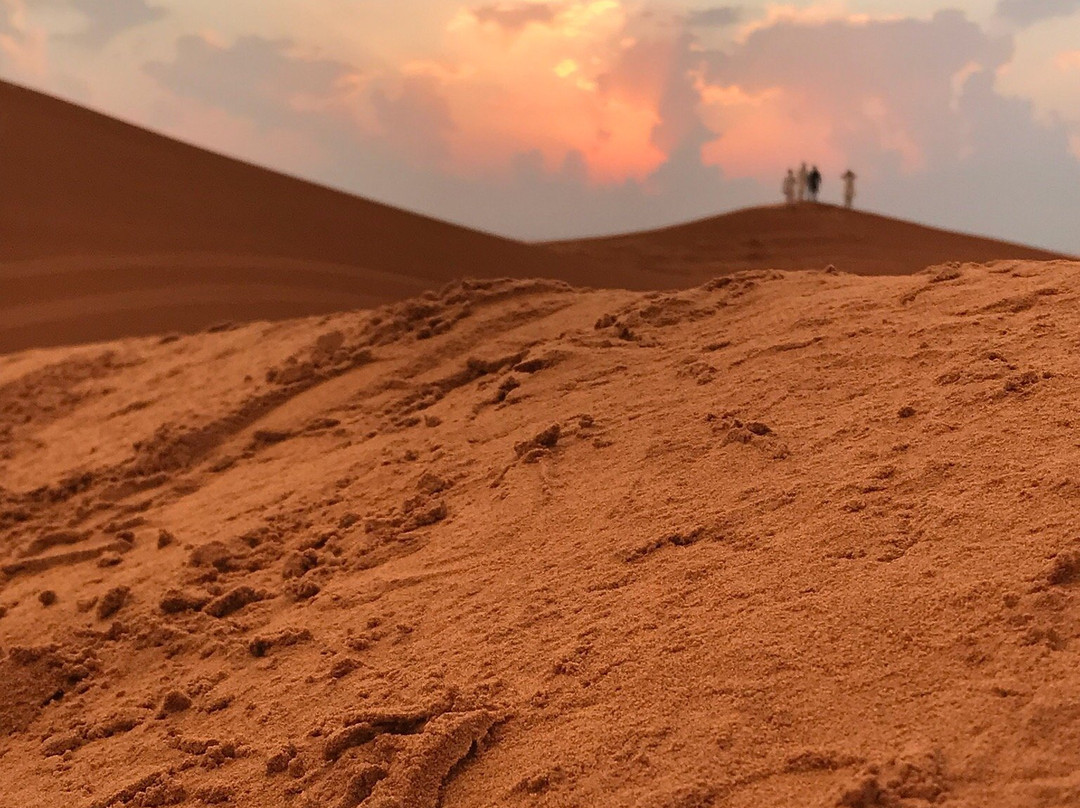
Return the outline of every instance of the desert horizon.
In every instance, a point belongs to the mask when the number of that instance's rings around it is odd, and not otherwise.
[[[732,6],[617,0],[527,0],[470,6],[435,0],[380,6],[313,4],[301,15],[275,0],[249,15],[164,0],[0,2],[0,723],[0,808],[203,806],[290,808],[1064,808],[1080,804],[1080,553],[1075,402],[1080,394],[1079,142],[1069,87],[1080,6],[989,0],[962,11],[882,0]]]

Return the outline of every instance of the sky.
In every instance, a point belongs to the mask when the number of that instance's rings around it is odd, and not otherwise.
[[[1080,254],[1080,0],[799,0],[783,3],[700,0],[117,0],[0,0],[0,77],[68,99],[200,146],[422,213],[517,238],[548,239],[629,231],[679,222],[750,205],[778,203],[784,171],[804,160],[821,167],[824,201],[840,201],[840,175],[850,167],[858,176],[857,205],[875,212]]]

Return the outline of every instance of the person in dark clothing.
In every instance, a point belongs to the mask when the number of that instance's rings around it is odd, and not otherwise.
[[[822,180],[822,175],[816,165],[813,167],[808,177],[808,185],[810,201],[817,202]]]

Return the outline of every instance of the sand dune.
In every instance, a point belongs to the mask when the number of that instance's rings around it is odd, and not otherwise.
[[[987,266],[950,264],[911,276],[866,278],[837,272],[742,272],[678,294],[575,290],[552,281],[474,282],[381,309],[182,336],[0,356],[0,752],[3,805],[85,807],[213,804],[369,808],[813,806],[1068,806],[1080,798],[1080,714],[1077,710],[1080,558],[1073,404],[1080,395],[1080,263],[1001,262]]]
[[[672,286],[700,284],[719,274],[751,269],[821,269],[831,264],[842,271],[865,275],[907,275],[944,261],[983,262],[1007,259],[1050,260],[1069,257],[1011,243],[936,229],[856,210],[847,210],[830,205],[808,203],[790,208],[781,206],[747,209],[674,227],[610,237],[550,243],[551,247],[565,255],[583,258],[614,273],[625,270],[659,275],[669,279]]]
[[[221,319],[267,319],[343,310],[401,299],[463,276],[550,276],[589,286],[595,279],[572,259],[560,258],[545,249],[469,230],[323,188],[201,150],[32,91],[0,82],[0,104],[4,111],[0,143],[0,351],[157,332],[170,329],[197,330]],[[153,305],[144,292],[175,283],[170,306]]]

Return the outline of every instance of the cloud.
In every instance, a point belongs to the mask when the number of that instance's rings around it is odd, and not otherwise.
[[[957,82],[977,71],[994,70],[1006,62],[1011,52],[1009,42],[992,39],[960,12],[940,12],[930,20],[836,21],[803,24],[784,21],[754,31],[738,47],[714,59],[702,86],[707,122],[722,135],[706,148],[710,160],[744,175],[775,174],[800,159],[822,160],[835,169],[853,158],[875,163],[874,153],[893,153],[907,172],[923,170],[931,163],[955,158],[963,149],[965,122],[954,110]]]
[[[555,20],[557,12],[556,4],[544,2],[522,2],[480,6],[471,10],[476,20],[482,23],[491,23],[508,31],[517,32],[534,23],[539,24],[548,24]]]
[[[631,179],[657,186],[670,172],[653,177],[676,153],[684,177],[716,179],[714,171],[701,172],[700,147],[713,135],[701,123],[692,72],[700,57],[692,53],[692,37],[679,15],[636,17],[621,0],[562,0],[558,2],[487,5],[461,11],[448,25],[443,50],[426,58],[379,65],[362,72],[351,65],[304,55],[293,42],[248,36],[226,45],[194,35],[179,39],[173,61],[150,63],[144,71],[170,92],[245,117],[268,129],[300,125],[328,130],[334,142],[365,148],[378,141],[401,159],[429,170],[499,182],[512,181],[521,154],[540,155],[546,171],[558,174],[568,167],[590,185],[618,185]]]
[[[10,35],[16,31],[16,19],[22,9],[20,4],[14,0],[3,0],[0,4],[0,35]]]
[[[370,98],[383,136],[394,141],[400,149],[422,164],[436,166],[443,164],[449,153],[448,139],[455,129],[450,106],[439,90],[438,82],[429,76],[412,76],[404,79],[399,90],[392,96],[382,87],[375,87]]]
[[[1080,165],[1067,129],[1059,123],[1037,124],[1032,103],[1024,99],[1003,97],[996,91],[994,73],[986,70],[970,79],[957,109],[969,128],[967,157],[952,164],[934,166],[940,175],[922,178],[926,189],[925,208],[943,221],[955,221],[960,228],[979,231],[995,225],[1008,237],[1080,252],[1080,242],[1074,238],[1072,244],[1062,243],[1068,234],[1075,234],[1075,189],[1080,187]]]
[[[471,13],[452,22],[441,58],[423,68],[412,62],[407,69],[438,79],[427,91],[442,98],[440,120],[451,119],[454,126],[438,128],[445,150],[436,149],[439,171],[411,160],[403,169],[399,152],[379,166],[352,164],[357,183],[383,200],[445,218],[451,209],[469,214],[449,219],[526,238],[545,238],[673,223],[728,205],[771,198],[752,181],[725,181],[719,168],[702,164],[701,147],[716,135],[703,124],[695,78],[703,58],[683,16],[646,8],[642,14],[614,0],[570,0],[558,4],[551,20],[530,23],[510,40]],[[410,125],[407,130],[417,133],[428,128]]]
[[[1041,21],[1057,17],[1069,16],[1080,10],[1080,0],[999,0],[996,10],[997,15],[1025,27]]]
[[[625,50],[635,45],[629,33],[630,14],[621,0],[566,0],[550,6],[555,12],[547,22],[533,22],[512,37],[477,17],[474,10],[457,16],[447,28],[442,61],[453,66],[441,89],[452,113],[456,128],[450,141],[451,167],[462,173],[506,176],[517,154],[539,152],[549,170],[556,171],[572,151],[582,154],[591,183],[610,183],[647,175],[663,162],[664,154],[653,144],[652,133],[660,117],[656,105],[656,80],[644,85],[612,80],[612,73]],[[654,73],[664,72],[664,66],[656,65]]]
[[[693,28],[717,28],[732,25],[742,20],[743,12],[740,7],[732,6],[717,6],[708,8],[693,10],[687,15],[687,23]]]
[[[217,45],[200,36],[184,36],[177,43],[175,60],[169,63],[156,62],[145,65],[144,71],[173,93],[224,109],[268,127],[280,126],[294,119],[307,116],[315,110],[338,105],[347,94],[350,80],[356,77],[356,68],[341,62],[304,56],[296,51],[295,44],[288,40],[271,40],[255,36],[242,37],[230,45]]]
[[[24,80],[36,80],[46,75],[48,71],[47,35],[43,29],[31,23],[28,17],[25,3],[21,0],[0,0],[0,67],[8,77]]]
[[[671,169],[661,173],[663,167],[676,160],[681,167],[690,168],[689,172],[676,171],[684,178],[701,174],[700,148],[716,135],[703,124],[699,110],[701,99],[693,77],[701,58],[694,48],[696,41],[690,31],[659,26],[641,32],[637,25],[639,35],[620,51],[609,70],[598,77],[598,85],[603,92],[636,99],[654,112],[655,117],[649,136],[649,143],[663,158],[647,182],[654,190],[675,180]]]
[[[86,17],[87,25],[85,29],[71,38],[79,44],[93,48],[103,47],[121,34],[130,29],[158,21],[166,17],[168,12],[162,8],[149,5],[145,0],[68,0],[70,5]]]
[[[168,16],[167,9],[151,5],[145,0],[27,0],[30,8],[71,10],[77,13],[84,20],[82,29],[63,38],[83,47],[100,49],[128,30],[159,21]]]

